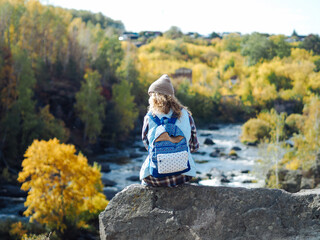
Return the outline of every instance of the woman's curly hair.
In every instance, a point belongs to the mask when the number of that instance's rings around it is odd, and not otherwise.
[[[171,108],[176,115],[179,119],[181,116],[181,112],[182,108],[186,109],[189,112],[188,108],[182,105],[176,97],[170,95],[166,95],[159,93],[154,93],[154,92],[150,94],[149,103],[149,108],[148,106],[149,112],[150,110],[152,114],[161,113],[168,114]]]

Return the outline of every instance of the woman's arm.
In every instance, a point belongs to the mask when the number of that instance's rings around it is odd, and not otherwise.
[[[199,143],[197,137],[196,127],[194,121],[194,120],[190,113],[189,114],[189,118],[191,129],[191,137],[189,141],[189,145],[191,153],[196,152],[199,148]]]
[[[146,117],[145,115],[144,120],[142,131],[142,140],[144,145],[147,150],[148,150],[148,146],[149,144],[147,136],[149,125],[149,119],[147,115]]]

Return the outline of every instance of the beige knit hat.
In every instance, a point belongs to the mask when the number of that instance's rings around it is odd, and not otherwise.
[[[170,79],[168,75],[166,74],[164,74],[157,80],[151,84],[148,90],[148,94],[150,95],[150,93],[155,92],[173,96],[174,94],[174,89]]]

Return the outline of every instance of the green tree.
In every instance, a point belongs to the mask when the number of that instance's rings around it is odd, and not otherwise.
[[[238,34],[236,33],[232,33],[227,35],[223,38],[223,43],[224,49],[231,52],[235,52],[239,50],[240,50],[241,38],[242,37]]]
[[[75,108],[80,118],[83,122],[85,126],[84,129],[84,140],[88,139],[90,143],[94,143],[97,137],[101,132],[103,124],[102,123],[105,117],[105,111],[106,101],[101,94],[101,86],[100,81],[101,75],[96,71],[88,70],[84,76],[84,80],[81,84],[81,89],[76,95],[76,101]]]
[[[51,106],[47,105],[41,109],[38,115],[38,118],[40,122],[40,138],[44,140],[48,140],[53,138],[57,138],[58,139],[62,142],[66,142],[68,140],[69,136],[69,131],[65,126],[64,122],[60,119],[56,119],[50,112],[50,107]]]
[[[294,28],[292,35],[290,36],[294,37],[298,37],[298,35],[295,29]]]
[[[183,34],[179,28],[175,26],[172,26],[169,30],[164,33],[164,35],[166,38],[173,39],[181,38],[183,35]]]
[[[13,62],[13,58],[11,50],[7,45],[1,44],[0,47],[0,116],[5,116],[5,115],[10,108],[11,108],[17,97],[17,87],[16,89],[17,82],[16,77],[14,73]]]
[[[54,118],[54,116],[50,114],[49,107],[42,109],[38,114],[36,110],[36,103],[33,99],[34,95],[34,90],[36,82],[32,68],[30,59],[26,51],[15,48],[14,53],[14,62],[13,66],[14,72],[14,76],[16,80],[16,89],[17,95],[16,99],[8,110],[1,122],[2,142],[2,147],[5,157],[11,160],[10,162],[15,166],[20,166],[22,155],[28,146],[32,143],[34,139],[48,139],[56,137],[63,141],[66,141],[68,137],[68,133],[64,126],[63,122]]]
[[[320,53],[320,39],[319,35],[310,34],[305,38],[299,46],[302,48],[303,48],[310,51],[312,50],[315,55],[319,55]]]
[[[286,39],[287,38],[283,35],[277,35],[275,36],[271,36],[270,39],[272,43],[272,47],[275,55],[281,58],[290,56],[291,52],[291,48],[289,44],[285,41]]]
[[[108,38],[106,37],[100,42],[98,51],[98,55],[97,59],[93,62],[93,67],[98,70],[101,75],[101,80],[103,85],[111,85],[116,82],[118,81],[116,74],[118,67],[120,66],[123,59],[124,53],[119,40],[115,37]]]
[[[292,84],[292,80],[284,76],[279,76],[277,75],[273,72],[271,72],[267,77],[268,80],[270,84],[274,84],[277,90],[278,91],[282,89],[290,89],[294,86]]]
[[[243,39],[241,46],[241,54],[244,56],[248,56],[249,58],[249,64],[252,65],[256,64],[258,62],[262,59],[272,59],[275,55],[275,54],[272,48],[272,42],[265,36],[259,33],[254,32],[256,33],[254,33],[250,35],[246,35]]]
[[[132,83],[129,83],[126,79],[122,79],[120,83],[113,85],[112,89],[113,97],[114,108],[115,118],[117,125],[117,133],[120,140],[121,136],[126,137],[134,127],[134,124],[138,116],[138,112],[134,101],[134,97],[131,93],[132,87]]]
[[[19,158],[25,150],[28,145],[32,143],[33,139],[38,136],[37,125],[38,125],[35,107],[35,103],[32,99],[34,92],[35,80],[32,68],[31,67],[31,62],[26,52],[16,49],[13,54],[14,62],[12,65],[13,69],[12,76],[15,80],[15,87],[16,97],[5,113],[2,124],[1,131],[3,134],[3,146],[5,156],[12,160],[13,159],[19,159]],[[20,161],[16,162],[12,162],[16,165],[20,165]]]
[[[134,102],[135,102],[138,109],[137,109],[139,113],[144,114],[145,110],[145,106],[147,105],[148,94],[147,93],[147,87],[143,83],[139,81],[139,72],[137,69],[137,59],[134,59],[131,55],[127,55],[129,56],[126,56],[123,62],[121,67],[118,72],[118,77],[127,81],[131,86],[131,95],[134,96]]]
[[[217,33],[216,32],[212,32],[209,36],[211,38],[221,38],[221,36]]]
[[[20,112],[18,107],[15,103],[13,106],[1,120],[0,124],[1,146],[2,157],[1,158],[4,162],[5,166],[9,168],[14,167],[18,167],[21,162],[17,160],[19,159],[20,151],[19,153],[20,148],[18,140],[18,136],[21,130],[20,122],[21,120]]]
[[[251,83],[249,82],[251,81],[245,81],[243,84],[243,91],[241,95],[241,99],[245,105],[247,105],[251,106],[255,104],[253,93],[253,87]]]
[[[320,72],[320,59],[318,59],[314,61],[315,66],[314,71],[315,72]]]
[[[36,82],[32,68],[30,59],[25,51],[18,51],[15,55],[15,69],[18,85],[17,83],[18,98],[16,103],[19,107],[22,123],[22,134],[21,139],[22,149],[23,153],[27,147],[31,144],[34,138],[39,137],[36,130],[38,124],[36,111],[35,106],[35,101],[33,100],[34,94],[34,89]]]
[[[175,94],[182,104],[186,105],[190,109],[194,116],[196,122],[203,123],[212,123],[213,120],[217,120],[219,116],[219,103],[221,99],[221,96],[218,90],[219,86],[218,87],[219,83],[217,81],[216,85],[216,89],[212,90],[212,95],[206,96],[198,92],[193,92],[195,91],[190,90],[190,86],[189,83],[183,83],[179,85]]]
[[[21,143],[21,151],[24,152],[34,139],[43,139],[48,140],[55,137],[56,138],[63,142],[68,141],[69,133],[65,127],[63,121],[55,118],[50,112],[49,105],[45,106],[37,113],[36,102],[34,99],[34,89],[36,85],[36,81],[34,72],[32,68],[31,60],[25,50],[21,51],[19,50],[14,54],[15,62],[14,66],[17,79],[17,85],[18,97],[16,103],[20,111],[21,123],[21,138],[19,142]]]
[[[86,23],[90,22],[95,25],[98,24],[104,29],[111,28],[113,28],[119,32],[121,32],[125,31],[125,28],[122,22],[113,20],[111,18],[104,16],[101,12],[97,13],[93,13],[89,11],[85,10],[78,10],[72,9],[71,11],[70,9],[72,16],[73,14],[73,18],[75,18],[79,17]]]

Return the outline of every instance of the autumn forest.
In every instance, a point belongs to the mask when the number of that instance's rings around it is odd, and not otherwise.
[[[171,76],[177,98],[190,109],[198,126],[203,127],[213,123],[244,123],[241,141],[247,144],[269,144],[270,151],[291,137],[295,146],[275,163],[261,160],[261,165],[268,165],[269,175],[266,185],[270,187],[282,187],[277,172],[279,167],[290,170],[308,170],[315,161],[320,145],[320,36],[313,34],[302,37],[295,32],[290,36],[255,33],[244,35],[232,33],[221,36],[213,32],[209,37],[183,34],[176,26],[158,36],[150,36],[140,33],[138,38],[133,40],[118,40],[125,30],[124,24],[100,14],[44,5],[36,0],[0,0],[0,169],[1,179],[14,178],[23,183],[24,189],[45,187],[38,182],[32,182],[36,173],[32,168],[42,164],[37,156],[45,153],[58,160],[63,151],[81,166],[77,171],[90,173],[88,178],[94,189],[86,189],[82,196],[79,189],[84,181],[75,182],[73,188],[76,192],[67,193],[76,196],[78,205],[72,208],[66,205],[65,212],[58,213],[54,218],[46,217],[40,201],[41,192],[34,191],[28,202],[28,213],[37,221],[57,231],[57,239],[72,233],[77,228],[90,226],[100,210],[105,208],[107,201],[101,193],[100,169],[82,155],[91,156],[103,151],[106,147],[123,147],[140,134],[143,117],[147,111],[148,101],[147,89],[151,83],[165,73]],[[61,162],[61,166],[70,174],[70,179],[63,182],[54,190],[69,191],[67,182],[72,178],[73,169]],[[189,72],[189,75],[178,74],[181,69]],[[56,177],[61,173],[57,172],[47,178]],[[91,200],[79,200],[89,195]],[[51,164],[42,166],[49,169]],[[46,200],[55,203],[56,199]],[[54,155],[50,149],[56,149]],[[65,218],[72,215],[77,217]]]

